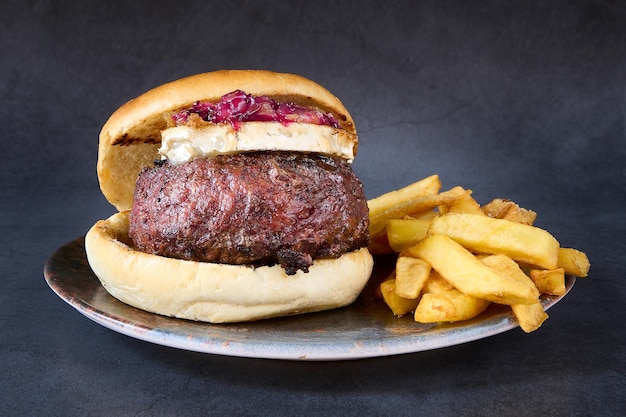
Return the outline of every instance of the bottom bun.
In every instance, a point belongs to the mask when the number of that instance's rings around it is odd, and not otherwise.
[[[362,291],[372,272],[373,259],[366,248],[345,254],[337,259],[317,259],[307,273],[300,271],[289,277],[279,265],[255,267],[188,261],[148,254],[132,249],[128,233],[128,212],[122,212],[97,222],[86,235],[85,244],[89,264],[103,286],[112,296],[125,303],[150,312],[181,318],[216,323],[249,321],[333,309],[351,304]]]

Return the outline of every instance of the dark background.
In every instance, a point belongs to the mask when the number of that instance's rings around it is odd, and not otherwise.
[[[0,415],[354,415],[626,415],[624,302],[626,154],[626,6],[620,1],[441,1],[295,2],[279,1],[127,2],[5,1],[0,12],[0,181]],[[357,123],[361,146],[354,167],[370,198],[437,172],[447,189],[458,184],[471,189],[480,203],[504,196],[539,212],[537,224],[553,233],[562,244],[586,251],[593,263],[589,278],[579,280],[570,294],[550,311],[550,319],[537,331],[528,335],[517,329],[487,339],[428,352],[355,361],[307,363],[225,357],[177,350],[136,340],[101,327],[76,312],[49,289],[42,275],[45,260],[57,247],[85,233],[94,222],[115,211],[100,194],[95,173],[98,133],[108,116],[125,101],[157,85],[190,74],[224,68],[259,68],[302,74],[326,86],[344,102]]]

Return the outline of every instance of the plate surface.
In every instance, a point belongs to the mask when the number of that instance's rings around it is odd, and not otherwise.
[[[396,318],[382,302],[374,298],[373,285],[367,287],[352,306],[325,312],[236,324],[211,324],[172,318],[146,312],[122,303],[108,294],[90,268],[86,257],[83,237],[61,246],[49,258],[44,269],[45,279],[54,292],[78,311],[94,321],[117,332],[142,340],[162,345],[193,351],[232,356],[292,360],[343,360],[411,353],[446,347],[492,336],[519,327],[510,309],[503,306],[493,305],[475,319],[454,324],[426,325],[414,322],[410,316]],[[386,275],[393,266],[392,258],[377,258],[371,282],[376,282]],[[557,303],[562,297],[542,295],[542,303],[546,309]],[[566,291],[570,291],[575,281],[574,277],[566,277]]]

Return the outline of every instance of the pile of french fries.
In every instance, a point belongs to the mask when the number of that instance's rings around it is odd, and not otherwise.
[[[458,322],[478,316],[492,303],[510,306],[521,328],[527,333],[536,330],[548,317],[540,301],[540,294],[565,295],[565,276],[587,277],[590,266],[587,254],[572,248],[563,248],[550,233],[533,225],[537,215],[534,211],[522,208],[510,200],[496,199],[481,207],[472,196],[472,191],[458,186],[442,192],[439,176],[433,175],[398,190],[387,193],[368,201],[370,213],[370,252],[377,254],[397,253],[398,257],[393,273],[379,285],[380,294],[393,313],[399,317],[412,313],[416,322],[425,323]]]

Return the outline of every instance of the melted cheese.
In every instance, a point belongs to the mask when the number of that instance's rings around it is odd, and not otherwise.
[[[338,156],[351,162],[354,158],[356,138],[348,132],[328,126],[294,123],[286,125],[273,122],[245,122],[236,130],[229,124],[209,124],[200,127],[178,126],[166,129],[162,133],[162,141],[159,153],[172,164],[177,165],[196,159],[218,155],[245,152],[269,150],[274,151],[286,151],[309,152]]]

